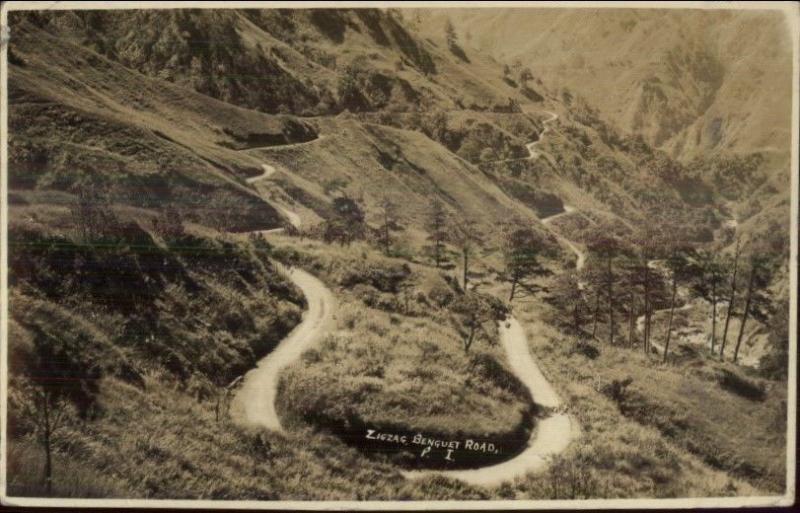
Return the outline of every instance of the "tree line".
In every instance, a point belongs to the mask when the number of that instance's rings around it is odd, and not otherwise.
[[[755,247],[748,247],[738,238],[732,252],[724,253],[716,249],[698,248],[696,244],[686,239],[679,224],[667,221],[657,225],[647,225],[627,241],[610,234],[595,234],[587,243],[590,257],[584,270],[563,274],[556,283],[551,296],[560,311],[560,322],[569,327],[576,336],[598,339],[598,325],[605,320],[608,344],[625,344],[632,348],[638,343],[645,354],[652,354],[655,340],[660,339],[662,358],[666,363],[673,338],[675,313],[683,301],[686,308],[693,298],[703,299],[708,305],[711,328],[709,336],[709,350],[723,360],[733,344],[731,361],[738,362],[747,322],[752,319],[764,322],[774,310],[767,288],[775,271],[764,254]],[[665,327],[660,335],[655,332],[653,317],[656,311],[668,311]],[[732,333],[731,319],[735,317],[740,319],[738,334]]]

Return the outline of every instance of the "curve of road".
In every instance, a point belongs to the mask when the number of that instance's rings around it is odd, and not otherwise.
[[[317,278],[305,271],[296,268],[288,269],[281,264],[276,263],[277,268],[301,290],[305,297],[309,308],[304,312],[302,320],[287,337],[282,340],[273,351],[260,360],[255,368],[245,374],[231,404],[231,416],[243,425],[255,425],[278,431],[284,431],[275,408],[279,372],[299,358],[303,352],[324,335],[332,324],[336,301],[331,291]],[[268,178],[277,171],[269,164],[262,164],[263,174],[246,180],[251,184]],[[295,228],[300,228],[300,217],[295,213],[273,203],[276,208],[283,212]],[[264,230],[255,233],[267,234],[282,232],[283,228]]]
[[[304,314],[303,319],[287,337],[283,339],[273,351],[259,361],[256,367],[245,374],[241,385],[233,399],[231,406],[231,416],[244,425],[255,425],[278,431],[284,431],[275,408],[279,372],[299,358],[304,351],[326,334],[331,324],[336,303],[333,294],[322,282],[307,272],[296,268],[289,270],[283,268],[283,272],[296,285],[301,289],[306,298],[309,308]]]
[[[530,473],[537,473],[547,468],[551,458],[563,452],[573,440],[579,436],[580,428],[577,422],[563,411],[564,406],[560,398],[543,374],[530,352],[527,337],[520,323],[512,316],[499,326],[500,338],[513,372],[528,389],[535,403],[546,410],[550,410],[552,414],[539,421],[524,450],[516,456],[502,463],[475,469],[444,471],[427,470],[402,472],[406,478],[415,479],[432,475],[440,475],[464,481],[470,484],[482,486],[496,486],[517,477]],[[586,255],[574,243],[552,229],[549,230],[577,255],[576,269],[581,270],[585,263]],[[529,159],[536,159],[541,154],[534,149],[542,140],[549,127],[545,126],[537,141],[525,145],[530,154]],[[557,218],[575,211],[575,207],[565,204],[564,211],[541,221],[546,225]],[[548,124],[559,117],[554,113],[547,112],[552,116],[543,123]]]
[[[530,352],[526,335],[520,324],[513,316],[500,325],[500,336],[513,372],[528,389],[536,404],[548,410],[553,410],[552,414],[539,422],[528,441],[526,448],[518,455],[502,463],[475,469],[444,471],[403,471],[402,474],[408,479],[417,479],[432,475],[440,475],[480,486],[496,486],[528,473],[534,473],[544,470],[552,457],[564,451],[572,440],[578,436],[580,431],[577,422],[563,411],[563,402],[542,373]]]
[[[271,205],[279,211],[284,217],[288,219],[290,223],[293,227],[298,229],[300,228],[301,220],[298,214],[272,201]],[[262,163],[263,174],[245,179],[247,183],[251,185],[270,178],[276,171],[275,167],[266,163]],[[284,232],[284,228],[275,228],[270,230],[264,230],[260,232],[264,234]]]
[[[268,164],[262,164],[262,168],[263,172],[262,174],[254,177],[247,178],[245,183],[253,184],[268,178],[276,172],[276,168]]]
[[[527,144],[526,147],[529,153],[528,159],[535,160],[544,153],[534,149],[543,141],[545,133],[550,131],[549,124],[558,119],[558,114],[548,111],[543,111],[551,116],[543,121],[544,128],[537,140]],[[563,244],[569,248],[577,256],[576,265],[576,270],[579,271],[584,267],[586,260],[586,253],[579,248],[576,244],[551,228],[550,232]],[[564,206],[564,211],[558,214],[541,219],[542,223],[549,228],[549,224],[560,217],[564,216],[576,211],[574,207],[565,203]],[[583,282],[579,282],[579,288],[583,289],[585,285]]]
[[[541,471],[548,466],[550,458],[562,452],[580,432],[577,422],[564,412],[561,399],[544,376],[530,353],[527,336],[519,322],[513,316],[499,325],[500,336],[513,372],[528,389],[536,404],[552,413],[540,421],[528,441],[527,446],[520,454],[502,463],[476,469],[449,471],[402,471],[405,477],[413,479],[432,474],[440,474],[477,485],[492,486],[525,474]],[[332,322],[335,300],[332,293],[317,278],[300,269],[281,270],[300,288],[307,299],[309,308],[300,324],[273,351],[258,362],[257,367],[246,373],[231,405],[231,413],[234,419],[246,425],[256,425],[279,431],[283,429],[275,407],[279,372],[300,357],[303,352],[326,333]],[[251,184],[268,178],[276,172],[273,166],[262,164],[263,174],[246,180]],[[571,241],[563,239],[578,256],[578,267],[582,267],[585,256]],[[296,213],[286,210],[287,216],[295,227],[299,227],[300,220]],[[537,157],[532,146],[528,146],[532,159]],[[274,233],[282,229],[260,231],[260,233]],[[551,112],[550,122],[558,117]]]
[[[550,232],[562,243],[570,249],[577,256],[576,265],[576,270],[579,271],[584,267],[586,260],[586,252],[582,250],[573,242],[554,230],[549,226],[555,219],[567,215],[576,211],[576,209],[570,205],[564,203],[564,212],[541,219],[542,223],[549,228]],[[579,283],[580,288],[583,288],[583,283]]]
[[[527,149],[530,155],[530,160],[536,160],[542,153],[537,151],[534,148],[539,145],[542,141],[544,136],[550,129],[549,124],[557,119],[558,119],[558,115],[555,113],[547,111],[543,111],[550,114],[550,118],[543,121],[543,125],[544,127],[537,140],[526,145],[526,149]]]
[[[484,162],[485,163],[502,163],[526,160],[535,160],[544,153],[533,149],[540,144],[545,134],[550,131],[549,124],[559,118],[557,114],[549,111],[542,111],[550,115],[549,119],[544,119],[543,124],[544,128],[536,140],[524,145],[529,154],[527,157],[503,159],[499,160]]]

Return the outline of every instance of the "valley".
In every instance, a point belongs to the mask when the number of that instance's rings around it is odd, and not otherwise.
[[[744,71],[725,56],[691,52],[657,29],[658,10],[623,10],[610,16],[624,28],[607,37],[631,51],[631,63],[614,64],[605,35],[593,65],[568,63],[562,48],[585,48],[600,29],[584,9],[555,10],[538,20],[514,9],[301,9],[10,11],[15,36],[9,47],[9,160],[8,164],[9,336],[8,497],[245,500],[523,500],[786,496],[790,371],[790,168],[787,114],[749,88]],[[746,59],[778,74],[774,94],[788,113],[782,25],[768,15],[722,11],[693,16],[678,9],[666,24],[684,20],[687,41],[728,40],[735,27],[760,35]],[[541,48],[495,37],[525,20]],[[622,112],[632,96],[650,94],[668,96],[661,105],[642,98],[637,112]],[[657,41],[672,49],[663,62],[644,62]],[[727,111],[755,99],[762,107],[737,117]],[[765,138],[743,136],[768,121],[777,121]],[[719,139],[711,143],[712,113],[722,119]],[[571,40],[545,26],[577,26]],[[633,77],[639,89],[609,98]]]

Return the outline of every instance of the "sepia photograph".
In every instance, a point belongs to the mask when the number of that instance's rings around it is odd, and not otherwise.
[[[795,502],[798,188],[798,48],[800,8],[796,2],[159,2],[19,2],[2,4],[0,135],[2,178],[0,486],[4,506],[285,509],[584,509],[788,506]]]

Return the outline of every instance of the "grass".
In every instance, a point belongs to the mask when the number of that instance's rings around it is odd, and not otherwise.
[[[12,252],[11,354],[29,358],[39,347],[62,347],[77,368],[103,363],[94,419],[72,419],[57,437],[55,495],[227,499],[441,499],[709,496],[774,492],[782,489],[785,393],[780,382],[769,387],[738,370],[693,354],[665,367],[634,351],[599,344],[593,360],[544,322],[545,304],[517,302],[515,310],[529,331],[533,351],[583,429],[582,437],[542,475],[526,476],[494,490],[481,490],[437,476],[409,483],[381,455],[368,457],[321,428],[330,419],[452,435],[516,435],[531,404],[507,368],[494,328],[465,355],[449,306],[460,293],[454,282],[428,266],[380,256],[365,243],[342,248],[284,238],[274,256],[319,274],[341,299],[338,329],[283,376],[283,412],[311,422],[296,422],[288,435],[244,429],[214,420],[214,395],[219,386],[248,369],[298,322],[303,298],[243,236],[222,236],[212,228],[242,230],[278,226],[278,213],[243,178],[261,173],[261,163],[274,164],[281,173],[261,187],[302,213],[303,223],[328,216],[333,183],[363,202],[368,221],[376,225],[379,203],[387,193],[402,208],[404,229],[396,255],[418,255],[427,235],[422,230],[432,197],[444,200],[451,215],[476,221],[486,236],[486,254],[475,258],[474,269],[488,276],[502,223],[515,216],[533,219],[517,199],[546,210],[568,198],[584,212],[556,220],[554,227],[580,241],[593,232],[614,230],[629,234],[618,215],[638,219],[651,191],[662,187],[676,199],[679,190],[654,178],[645,149],[605,144],[599,124],[580,121],[587,114],[552,101],[561,116],[541,146],[555,158],[510,165],[508,170],[469,164],[486,146],[509,145],[508,155],[518,156],[542,124],[523,115],[485,112],[521,95],[502,83],[498,64],[470,52],[470,67],[451,58],[447,50],[397,28],[390,14],[334,12],[322,27],[313,12],[282,13],[227,13],[215,23],[246,58],[230,64],[229,74],[255,58],[282,63],[277,87],[211,90],[185,69],[189,59],[168,70],[163,49],[135,64],[96,45],[112,40],[137,53],[162,32],[138,30],[143,16],[109,13],[94,18],[93,37],[84,42],[87,24],[68,11],[45,16],[63,21],[38,28],[31,20],[14,23],[10,80],[10,185]],[[447,111],[468,144],[457,156],[421,133],[358,121],[357,116],[299,118],[263,114],[231,103],[273,111],[331,113],[336,98],[323,98],[351,64],[359,64],[359,93],[387,111]],[[112,193],[113,210],[126,219],[151,260],[126,243],[99,252],[75,239],[70,210],[76,190],[97,179]],[[9,439],[13,494],[41,495],[41,456],[30,431],[12,409],[15,428]],[[188,218],[189,252],[160,238],[149,227],[159,213],[148,209],[168,203],[181,209]],[[308,140],[317,131],[323,139],[293,148],[234,151],[254,144]],[[146,386],[134,387],[113,369],[129,362]],[[758,213],[742,225],[753,234],[765,222]],[[631,384],[610,398],[608,385],[630,379]],[[788,204],[774,204],[766,212],[776,219]],[[193,27],[204,27],[203,13],[191,13]],[[166,40],[180,44],[187,35],[169,32]],[[382,82],[394,90],[381,100]],[[301,93],[314,88],[320,102]],[[174,17],[158,26],[174,29]]]
[[[322,342],[319,348],[310,350],[298,365],[282,377],[282,395],[288,408],[303,414],[316,407],[329,416],[343,418],[346,413],[338,410],[350,406],[365,423],[378,426],[387,425],[453,435],[468,433],[490,436],[512,431],[522,422],[528,407],[524,395],[512,386],[503,387],[492,375],[475,368],[482,357],[503,358],[494,347],[477,347],[471,355],[464,354],[459,336],[444,318],[411,318],[367,308],[362,304],[347,302],[339,309],[338,318],[342,328]]]
[[[433,269],[380,255],[361,243],[348,248],[330,247],[311,241],[291,241],[290,248],[276,249],[276,256],[314,271],[334,289],[340,305],[336,314],[337,329],[281,376],[280,408],[290,417],[340,431],[347,425],[388,429],[404,432],[421,431],[447,437],[515,438],[514,445],[528,438],[523,432],[530,423],[531,405],[526,391],[506,368],[504,352],[497,342],[497,328],[491,321],[486,323],[487,334],[465,354],[459,326],[448,307],[461,292]]]
[[[527,330],[533,353],[540,362],[546,375],[566,399],[570,413],[578,419],[583,431],[579,442],[568,450],[564,457],[597,478],[599,494],[606,497],[666,497],[740,495],[783,492],[785,476],[785,411],[781,406],[786,396],[785,384],[776,384],[763,402],[755,402],[719,387],[716,368],[721,364],[706,360],[664,365],[656,358],[649,358],[635,350],[599,343],[599,354],[593,360],[573,350],[574,341],[547,325],[542,318],[548,306],[536,299],[517,306],[516,310]],[[517,493],[526,497],[547,496],[550,485],[546,476],[528,478],[517,482]],[[614,399],[604,393],[613,381],[632,380],[620,399]],[[724,364],[725,369],[738,373],[732,365]]]
[[[110,478],[84,462],[73,459],[60,453],[55,455],[53,464],[54,471],[52,483],[52,493],[48,496],[66,498],[103,498],[124,496],[128,493],[123,483]],[[9,443],[7,458],[7,474],[9,478],[7,485],[8,494],[12,496],[31,496],[38,497],[47,496],[43,481],[45,456],[40,446],[25,440]]]
[[[105,411],[101,418],[87,425],[72,425],[60,435],[54,473],[56,486],[54,496],[83,496],[88,492],[114,498],[151,498],[229,500],[330,500],[488,498],[487,492],[455,483],[442,487],[425,480],[418,483],[406,482],[393,467],[369,460],[334,437],[305,428],[283,435],[266,431],[240,428],[227,422],[215,422],[213,401],[197,401],[187,395],[168,376],[150,375],[145,392],[112,380],[103,384]],[[28,439],[9,439],[16,479],[8,489],[11,496],[42,495],[36,451]],[[66,475],[79,468],[75,476]]]

